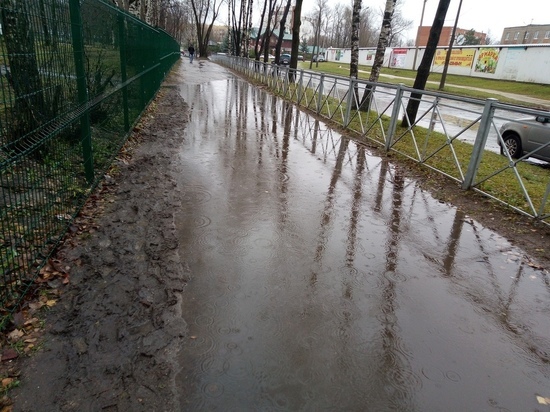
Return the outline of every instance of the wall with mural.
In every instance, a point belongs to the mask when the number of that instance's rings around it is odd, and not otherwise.
[[[461,75],[546,84],[550,84],[550,44],[547,45],[491,46],[465,46],[453,48],[449,62],[448,73]],[[388,48],[385,53],[384,66],[389,67],[409,69],[418,68],[426,48]],[[350,49],[342,49],[328,48],[326,54],[327,60],[349,64],[351,57]],[[438,48],[433,60],[431,71],[442,73],[448,48]],[[376,50],[372,48],[362,48],[359,52],[359,65],[372,66]]]

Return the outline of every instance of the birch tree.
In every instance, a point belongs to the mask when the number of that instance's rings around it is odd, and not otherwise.
[[[351,50],[350,73],[350,77],[356,79],[358,78],[358,67],[359,45],[359,36],[360,16],[362,5],[362,0],[354,0],[353,3],[352,19],[351,38]]]
[[[359,40],[359,34],[360,16],[362,5],[362,0],[354,0],[353,3],[352,19],[351,40],[351,50],[350,73],[350,78],[357,80],[358,76],[358,72]],[[355,106],[359,99],[358,85],[355,82],[354,93],[354,101],[353,105]]]
[[[378,43],[371,72],[368,80],[373,83],[378,81],[381,69],[383,64],[385,51],[388,45],[391,32],[392,19],[396,6],[397,0],[387,0],[386,2],[382,24]],[[365,89],[363,97],[361,102],[360,109],[365,111],[369,109],[374,86],[372,84],[368,84]]]

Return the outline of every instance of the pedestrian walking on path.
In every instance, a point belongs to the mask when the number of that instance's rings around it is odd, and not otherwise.
[[[190,61],[190,63],[192,63],[194,58],[195,50],[193,46],[194,45],[190,45],[188,48],[189,55]]]

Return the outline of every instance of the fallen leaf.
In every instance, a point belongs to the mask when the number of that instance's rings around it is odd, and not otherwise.
[[[44,303],[42,302],[32,302],[34,303],[29,303],[29,308],[33,311],[35,311],[39,309],[44,306]]]
[[[13,341],[20,339],[23,335],[24,337],[24,332],[18,329],[16,329],[8,333],[8,338]]]
[[[39,319],[35,318],[31,318],[26,321],[25,320],[24,326],[34,325],[38,323],[39,323]]]
[[[17,352],[12,348],[7,348],[7,349],[3,351],[1,355],[1,359],[2,361],[6,361],[15,359],[19,356]]]
[[[1,382],[3,388],[5,388],[12,384],[14,380],[13,378],[3,378]]]
[[[47,300],[46,304],[48,307],[52,307],[56,305],[56,300],[52,300],[54,299],[50,300]]]

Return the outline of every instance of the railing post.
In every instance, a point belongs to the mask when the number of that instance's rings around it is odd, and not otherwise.
[[[289,77],[290,73],[289,70],[290,70],[288,66],[287,65],[284,69],[284,74],[285,72],[283,83],[283,96],[285,96],[286,98],[289,88]]]
[[[481,160],[491,125],[495,109],[493,105],[499,101],[493,98],[488,98],[486,101],[483,113],[480,121],[480,125],[474,143],[473,150],[464,180],[462,184],[462,189],[467,190],[473,186]]]
[[[348,88],[348,92],[346,105],[346,109],[343,121],[343,127],[348,127],[348,126],[350,122],[351,114],[351,110],[353,101],[354,93],[354,85],[355,81],[354,79],[350,77]]]
[[[299,105],[301,101],[303,93],[303,69],[300,69],[299,75],[298,86],[297,104]]]
[[[391,147],[391,143],[395,134],[397,126],[399,119],[399,115],[401,106],[401,102],[404,92],[403,88],[404,84],[401,83],[397,86],[395,98],[393,105],[392,113],[388,130],[386,137],[385,148],[386,151],[389,151]]]
[[[88,103],[88,98],[84,59],[84,43],[82,25],[82,20],[80,4],[80,0],[69,0],[69,8],[71,23],[72,42],[78,93],[78,98],[79,104],[83,106]],[[89,108],[87,108],[80,117],[82,144],[83,156],[85,173],[88,184],[94,181],[94,171],[91,132],[89,112]]]
[[[320,114],[322,102],[323,93],[324,81],[325,76],[323,72],[320,77],[318,90],[317,107],[317,114]]]

